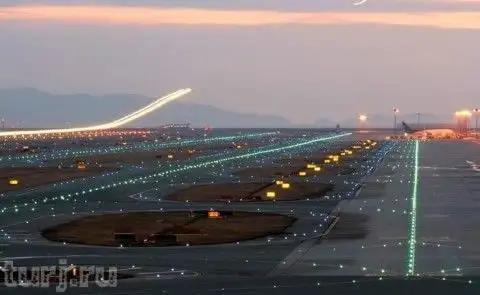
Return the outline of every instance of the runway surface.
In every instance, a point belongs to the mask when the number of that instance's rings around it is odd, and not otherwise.
[[[227,204],[173,202],[166,199],[168,193],[193,183],[203,183],[236,181],[230,172],[243,168],[269,164],[279,158],[304,154],[322,147],[333,148],[340,146],[346,137],[284,150],[274,150],[289,142],[275,143],[270,147],[271,152],[249,157],[241,157],[195,169],[180,170],[141,182],[87,193],[75,202],[57,200],[36,206],[34,210],[8,210],[0,218],[0,253],[2,261],[12,261],[17,265],[57,265],[60,259],[67,259],[70,264],[115,266],[136,276],[132,279],[118,280],[118,287],[106,288],[69,288],[68,293],[76,294],[279,294],[332,292],[328,294],[404,294],[411,291],[433,293],[480,294],[480,238],[478,234],[480,194],[480,172],[474,170],[476,163],[480,164],[480,146],[476,143],[456,141],[409,141],[387,142],[365,162],[356,163],[357,173],[327,180],[319,177],[314,181],[332,181],[338,186],[329,194],[330,200],[309,200],[292,202]],[[49,242],[40,237],[40,229],[85,215],[109,212],[207,209],[212,208],[279,212],[297,217],[298,221],[283,235],[230,244],[205,246],[182,246],[155,248],[115,248],[73,245]],[[2,294],[45,294],[56,291],[54,286],[47,289],[37,288],[0,288]],[[54,198],[65,191],[46,190],[39,196],[32,194],[24,198]],[[298,135],[291,140],[308,140],[319,135],[309,134],[306,138]],[[10,200],[2,199],[2,207],[12,209]]]

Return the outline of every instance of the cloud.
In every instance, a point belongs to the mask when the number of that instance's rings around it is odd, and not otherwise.
[[[39,21],[92,24],[134,25],[156,26],[167,25],[189,25],[193,26],[204,25],[239,26],[258,26],[288,24],[311,25],[343,25],[366,24],[416,26],[455,29],[480,29],[480,11],[464,12],[376,12],[291,12],[252,10],[224,10],[189,8],[130,7],[124,6],[51,6],[18,6],[0,7],[0,21]]]

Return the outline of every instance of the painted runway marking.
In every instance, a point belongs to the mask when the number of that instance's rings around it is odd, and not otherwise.
[[[447,236],[444,237],[421,237],[421,241],[426,243],[431,242],[451,242],[456,241]]]
[[[379,237],[379,240],[382,241],[392,240],[396,240],[400,241],[407,240],[407,237],[405,236],[401,236],[397,237]]]
[[[431,170],[447,170],[464,171],[468,171],[472,169],[466,168],[448,167],[443,167],[437,166],[439,167],[426,166],[422,166],[418,168],[420,169]]]
[[[84,257],[104,257],[101,255],[66,255],[62,256],[26,256],[10,257],[6,257],[0,258],[0,261],[19,260],[39,259],[43,259],[60,258],[65,258]]]
[[[423,216],[425,217],[423,218],[447,218],[451,215],[445,214],[428,214]]]
[[[0,229],[4,229],[10,227],[23,224],[26,224],[27,220],[29,222],[40,219],[48,217],[54,217],[51,214],[50,215],[46,215],[40,216],[35,218],[22,221],[14,223],[13,223],[6,225],[0,226]],[[66,215],[67,214],[56,214],[55,217]]]
[[[318,240],[318,238],[312,238],[307,240],[302,243],[293,251],[279,264],[269,273],[266,275],[270,277],[273,276],[277,276],[281,274],[287,270],[292,266],[306,253],[313,247]]]
[[[338,222],[340,218],[340,217],[335,216],[334,219],[334,220],[326,231],[319,236],[322,236],[323,237],[328,235],[330,232]]]

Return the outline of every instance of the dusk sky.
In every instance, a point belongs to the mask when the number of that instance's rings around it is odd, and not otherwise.
[[[157,96],[185,86],[194,90],[187,100],[235,111],[280,115],[296,123],[309,123],[318,118],[348,118],[361,113],[388,114],[395,105],[404,113],[423,112],[449,114],[461,108],[480,107],[480,0],[370,0],[359,6],[354,5],[355,0],[142,0],[67,1],[46,1],[0,0],[0,88],[31,86],[52,93],[135,93]]]

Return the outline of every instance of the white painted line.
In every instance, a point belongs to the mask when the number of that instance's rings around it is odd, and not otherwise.
[[[6,257],[0,258],[0,261],[19,260],[39,259],[59,258],[65,258],[84,257],[102,257],[102,255],[65,255],[63,256],[24,256],[10,257]]]
[[[424,218],[447,218],[451,215],[445,214],[427,214],[429,215],[424,215]]]

